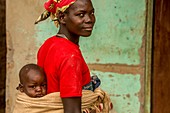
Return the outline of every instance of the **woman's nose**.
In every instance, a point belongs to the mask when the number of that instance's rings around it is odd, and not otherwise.
[[[92,17],[90,15],[86,15],[85,22],[89,23],[90,22],[91,24],[92,20]]]
[[[95,22],[95,16],[93,15],[86,15],[85,22],[86,23],[90,24],[94,24]]]

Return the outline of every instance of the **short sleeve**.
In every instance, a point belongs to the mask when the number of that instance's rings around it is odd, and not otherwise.
[[[75,56],[76,55],[72,55],[69,57],[65,58],[61,64],[60,69],[61,73],[60,71],[60,96],[63,97],[78,97],[82,96],[82,73],[83,75],[82,68],[83,70],[82,65],[82,61],[81,57]]]

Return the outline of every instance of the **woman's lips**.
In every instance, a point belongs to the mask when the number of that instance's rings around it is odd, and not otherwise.
[[[92,31],[94,29],[91,27],[83,27],[83,30],[88,31]]]

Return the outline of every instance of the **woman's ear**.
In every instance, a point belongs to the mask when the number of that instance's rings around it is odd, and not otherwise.
[[[65,24],[66,23],[65,18],[66,20],[66,13],[60,12],[59,11],[58,18],[60,24]]]

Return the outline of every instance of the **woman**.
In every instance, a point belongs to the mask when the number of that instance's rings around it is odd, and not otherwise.
[[[44,4],[46,10],[37,21],[36,24],[40,21],[44,20],[48,17],[51,16],[57,26],[59,25],[59,29],[58,33],[54,36],[49,38],[45,42],[40,48],[38,52],[38,65],[44,69],[47,76],[47,93],[60,92],[60,96],[62,100],[64,108],[64,113],[81,113],[81,105],[82,87],[90,82],[90,73],[86,63],[85,62],[79,48],[79,40],[80,36],[87,37],[91,35],[95,21],[94,9],[91,0],[49,0]]]

